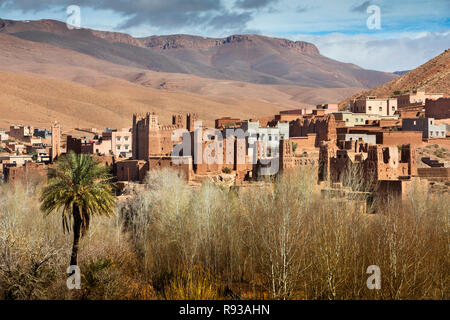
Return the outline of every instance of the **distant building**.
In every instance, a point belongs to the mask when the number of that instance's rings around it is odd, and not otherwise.
[[[4,131],[0,131],[0,142],[9,140],[9,136],[8,133],[7,133]]]
[[[29,126],[17,125],[11,125],[10,127],[9,136],[14,139],[22,141],[30,141],[33,135],[33,128]]]
[[[408,94],[401,95],[397,96],[396,97],[398,101],[398,107],[401,108],[411,106],[425,105],[425,103],[427,99],[432,100],[436,100],[443,97],[443,93],[426,93],[425,91],[421,90],[415,90]]]
[[[39,137],[43,139],[47,139],[51,138],[51,131],[49,129],[43,128],[45,129],[35,128],[34,131],[34,137]]]
[[[385,116],[394,115],[397,110],[397,98],[377,98],[373,96],[370,96],[364,99],[360,99],[351,101],[350,106],[350,111],[354,113],[361,113],[377,115]]]
[[[75,138],[70,135],[68,136],[67,137],[67,152],[68,154],[71,150],[72,151],[77,154],[93,154],[94,152],[94,143],[92,140],[88,140],[85,138]]]
[[[111,143],[112,141],[111,149],[114,155],[118,157],[122,156],[123,157],[131,157],[132,155],[132,136],[131,129],[123,129],[120,131],[113,131],[111,134]]]
[[[369,124],[374,121],[387,120],[399,120],[399,115],[393,115],[385,116],[377,114],[351,113],[353,112],[337,112],[333,114],[337,121],[344,121],[346,127],[353,127],[357,125],[364,125]]]
[[[317,105],[316,108],[318,110],[325,110],[326,115],[327,114],[337,112],[339,111],[338,106],[338,104],[319,104],[321,105]]]
[[[425,103],[425,113],[426,117],[438,119],[443,119],[450,118],[450,98],[440,98],[436,100],[431,100],[427,99]]]
[[[419,131],[423,133],[423,138],[446,138],[446,124],[438,125],[435,124],[435,119],[431,118],[407,118],[402,120],[403,124],[402,125],[403,130],[408,131]]]
[[[244,132],[247,132],[252,135],[248,137],[248,145],[254,145],[258,141],[262,142],[266,149],[266,155],[269,156],[273,154],[278,154],[279,150],[279,146],[280,140],[289,139],[289,123],[285,122],[278,122],[276,126],[272,127],[261,127],[259,121],[251,122],[253,121],[244,121],[241,126]],[[251,148],[249,151],[249,156],[255,156],[251,154],[252,150]]]
[[[218,119],[215,120],[215,128],[218,129],[222,129],[228,127],[233,127],[240,126],[241,124],[241,120],[237,118],[225,117]]]

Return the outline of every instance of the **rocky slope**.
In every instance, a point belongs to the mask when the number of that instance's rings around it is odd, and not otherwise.
[[[398,78],[372,89],[363,91],[341,102],[340,105],[344,106],[348,104],[350,100],[357,98],[369,96],[388,97],[393,95],[398,92],[403,93],[416,89],[422,89],[430,93],[443,93],[448,97],[450,94],[450,49],[447,49],[446,51],[419,67],[405,74]]]

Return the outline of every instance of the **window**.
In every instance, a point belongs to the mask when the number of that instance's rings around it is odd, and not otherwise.
[[[368,108],[369,111],[372,111],[372,107],[370,105]]]
[[[119,145],[117,145],[117,150],[121,150],[121,146]]]
[[[117,136],[116,139],[117,141],[121,141],[121,137],[119,136]]]
[[[382,111],[382,107],[379,107],[379,111]]]
[[[392,106],[392,110],[395,111],[395,106]]]
[[[357,118],[356,117],[355,122],[358,122],[360,120]]]
[[[129,149],[129,145],[125,145],[124,147],[126,151],[127,150]]]
[[[126,136],[124,137],[125,141],[128,141],[130,139],[128,138],[130,137]]]
[[[346,122],[349,122],[349,119],[347,117]]]

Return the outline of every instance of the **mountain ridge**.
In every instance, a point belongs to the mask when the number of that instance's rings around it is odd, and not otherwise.
[[[285,85],[295,85],[318,88],[338,88],[355,87],[370,88],[395,78],[395,74],[363,69],[353,64],[344,63],[322,56],[316,46],[311,43],[257,35],[234,35],[223,38],[210,38],[187,35],[152,36],[148,37],[135,38],[128,34],[87,29],[69,30],[65,23],[54,20],[22,21],[0,20],[0,33],[6,33],[16,37],[30,41],[45,43],[86,54],[115,63],[156,71],[190,74],[206,78],[240,81],[262,84]]]

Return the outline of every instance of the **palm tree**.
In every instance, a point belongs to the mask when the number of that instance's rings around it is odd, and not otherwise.
[[[89,228],[91,217],[95,215],[103,215],[108,216],[111,212],[115,203],[115,199],[113,193],[113,186],[111,182],[111,176],[107,167],[100,164],[98,160],[88,155],[83,154],[79,155],[72,152],[60,157],[56,163],[55,167],[49,169],[48,176],[48,184],[43,190],[40,198],[41,204],[41,210],[47,215],[53,212],[62,210],[62,224],[64,232],[70,232],[70,222],[72,222],[73,236],[73,247],[70,261],[70,265],[77,265],[77,260],[80,237],[84,236],[87,232]]]

